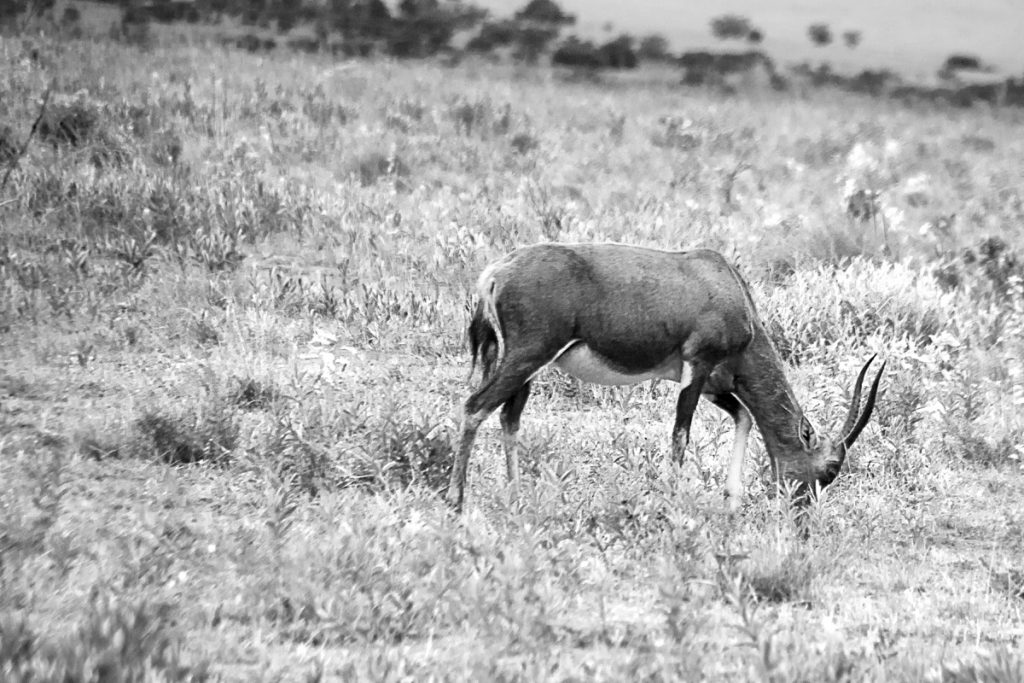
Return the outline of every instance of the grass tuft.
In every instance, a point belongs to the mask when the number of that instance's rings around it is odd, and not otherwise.
[[[811,558],[807,553],[796,550],[788,553],[759,558],[744,571],[743,576],[752,594],[757,600],[772,603],[780,603],[807,602],[814,582],[817,576],[817,571]]]
[[[374,151],[363,155],[356,162],[356,170],[360,183],[365,187],[374,185],[382,179],[392,179],[396,187],[408,187],[408,179],[411,173],[410,168],[403,159],[395,154],[386,154]]]
[[[1011,683],[1024,680],[1024,660],[1018,651],[999,647],[996,651],[978,656],[974,661],[951,664],[943,664],[939,680],[943,683]]]
[[[271,410],[281,401],[282,396],[279,390],[271,384],[250,377],[248,378],[234,378],[234,387],[230,394],[230,401],[235,405],[244,410]]]
[[[207,460],[220,461],[228,457],[237,445],[239,437],[239,430],[233,409],[226,404],[214,402],[197,411],[182,411],[150,410],[145,412],[133,422],[132,427],[135,437],[132,448],[139,457],[153,457],[170,464],[189,464]]]

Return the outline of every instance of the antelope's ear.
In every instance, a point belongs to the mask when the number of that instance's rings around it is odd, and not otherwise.
[[[809,421],[803,416],[800,417],[799,438],[805,449],[812,450],[817,448],[819,441],[818,437]]]

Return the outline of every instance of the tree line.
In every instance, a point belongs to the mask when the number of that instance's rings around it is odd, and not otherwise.
[[[97,0],[123,7],[123,25],[133,27],[150,22],[193,22],[215,23],[230,16],[245,26],[284,34],[299,26],[312,28],[315,38],[291,40],[302,49],[325,49],[334,37],[331,47],[352,55],[384,54],[399,58],[425,57],[451,50],[454,37],[463,31],[473,34],[463,46],[470,53],[508,52],[513,59],[530,63],[549,53],[554,64],[586,68],[633,68],[641,61],[666,61],[672,59],[666,38],[654,33],[638,39],[623,33],[603,42],[583,39],[571,34],[559,39],[564,31],[576,23],[576,16],[567,13],[553,0],[529,0],[510,17],[495,17],[467,0],[401,0],[394,6],[379,0]],[[710,28],[715,37],[760,43],[765,34],[745,17],[727,14],[712,19]],[[0,25],[47,14],[55,5],[54,0],[1,0],[0,5]],[[816,45],[832,41],[825,25],[813,25],[810,34]],[[257,49],[277,42],[251,35],[239,44]],[[61,23],[74,23],[79,12],[72,3],[65,7]],[[852,46],[860,37],[852,33],[844,36]]]
[[[603,41],[586,40],[569,32],[577,17],[564,11],[555,0],[529,0],[509,17],[496,17],[467,0],[400,0],[397,4],[380,0],[96,0],[123,7],[122,29],[134,33],[150,22],[216,23],[230,17],[251,31],[238,44],[260,50],[283,41],[300,49],[341,51],[350,56],[386,55],[398,58],[421,58],[452,51],[455,37],[461,34],[459,45],[469,53],[487,54],[501,52],[520,62],[532,63],[549,54],[554,63],[576,67],[605,68],[633,68],[642,60],[671,59],[666,40],[656,33],[639,39],[623,33]],[[54,0],[0,0],[0,27],[26,25],[29,19],[47,16],[55,6]],[[69,25],[76,22],[80,11],[71,3],[56,21]]]

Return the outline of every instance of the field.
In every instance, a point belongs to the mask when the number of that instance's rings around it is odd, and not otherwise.
[[[834,93],[721,95],[677,86],[678,75],[652,71],[596,82],[556,72],[477,63],[350,61],[276,53],[260,56],[181,42],[145,50],[113,43],[0,41],[0,156],[13,171],[0,194],[0,678],[7,680],[521,680],[1018,681],[1024,679],[1024,469],[1024,143],[1021,110],[911,108]],[[517,246],[544,240],[614,241],[676,249],[709,246],[723,251],[746,275],[805,411],[830,435],[845,413],[855,372],[873,352],[888,362],[877,409],[839,478],[801,518],[772,491],[760,438],[751,441],[742,509],[730,516],[722,497],[733,424],[711,405],[698,408],[693,445],[682,467],[668,457],[676,388],[665,381],[617,389],[584,385],[551,370],[538,380],[522,426],[524,490],[517,501],[506,490],[497,418],[484,424],[470,468],[467,510],[458,518],[443,503],[453,439],[470,369],[464,340],[476,277],[485,264]],[[51,80],[55,85],[24,157],[17,159]]]

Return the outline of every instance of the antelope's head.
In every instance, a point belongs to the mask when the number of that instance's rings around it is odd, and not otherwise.
[[[857,378],[847,416],[838,440],[820,437],[814,431],[805,418],[801,418],[800,439],[806,458],[804,462],[808,464],[799,475],[800,468],[794,468],[791,475],[802,482],[801,490],[812,487],[815,483],[822,488],[832,483],[839,473],[848,452],[868,422],[872,414],[881,377],[885,367],[883,363],[871,385],[866,403],[861,412],[860,405],[863,383],[868,369],[875,358],[874,354],[862,367]]]

